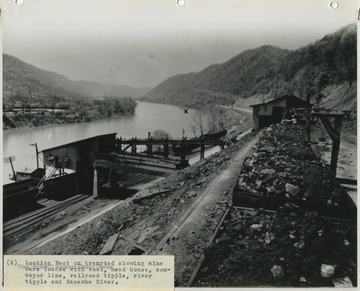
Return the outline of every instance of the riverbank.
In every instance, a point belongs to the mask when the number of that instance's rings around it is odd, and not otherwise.
[[[103,100],[90,100],[86,102],[82,101],[77,103],[75,101],[69,109],[58,111],[55,108],[54,112],[44,111],[39,112],[34,110],[32,113],[30,108],[24,108],[24,111],[16,111],[18,112],[11,111],[3,113],[3,130],[10,129],[28,127],[34,127],[52,124],[63,124],[80,123],[117,117],[132,115],[134,115],[137,104],[137,102],[131,98],[123,98],[119,99],[115,98],[108,98]]]
[[[20,128],[29,128],[47,125],[71,124],[80,123],[84,123],[93,121],[110,119],[134,115],[134,111],[129,113],[125,113],[121,115],[113,115],[110,117],[99,116],[95,116],[89,117],[85,119],[75,115],[63,115],[63,113],[55,113],[51,115],[37,115],[25,114],[21,115],[7,116],[3,114],[3,130],[15,129]]]

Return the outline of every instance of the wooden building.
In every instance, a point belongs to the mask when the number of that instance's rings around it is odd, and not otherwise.
[[[95,162],[96,155],[100,153],[107,153],[113,151],[115,148],[116,133],[101,135],[78,141],[43,150],[42,152],[43,154],[44,166],[54,166],[57,168],[63,168],[75,170],[79,169],[79,165],[83,165],[90,166]]]
[[[253,109],[253,129],[258,129],[271,125],[269,124],[280,122],[284,115],[287,110],[297,108],[311,108],[313,105],[304,100],[300,98],[290,95],[285,95],[280,97],[272,99],[262,103],[251,105]]]

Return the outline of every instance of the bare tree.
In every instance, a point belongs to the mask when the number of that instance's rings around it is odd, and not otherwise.
[[[200,130],[202,136],[204,133],[204,125],[206,117],[206,112],[203,110],[198,110],[196,115],[194,115],[193,120],[195,124],[193,126],[193,131],[197,126]]]

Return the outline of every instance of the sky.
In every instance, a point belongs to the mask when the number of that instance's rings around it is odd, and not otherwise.
[[[2,11],[1,24],[3,32],[3,52],[12,55],[40,68],[56,72],[65,76],[72,80],[85,80],[117,85],[126,85],[134,87],[155,86],[167,78],[177,74],[199,71],[214,63],[223,63],[245,50],[268,44],[292,50],[306,45],[355,21],[357,17],[357,0],[336,0],[339,6],[335,9],[330,8],[329,0],[185,0],[185,6],[177,6],[175,0],[24,0],[23,5],[16,5],[13,0],[3,0],[0,5]]]

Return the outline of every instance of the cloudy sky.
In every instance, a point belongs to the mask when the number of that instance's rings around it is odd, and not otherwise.
[[[176,5],[176,0],[27,0],[20,6],[15,5],[13,0],[5,0],[0,5],[2,9],[3,51],[38,67],[60,73],[73,80],[87,80],[120,85],[127,85],[135,87],[148,86],[153,87],[165,79],[176,74],[201,70],[211,64],[223,62],[245,50],[268,44],[290,49],[295,49],[308,44],[356,20],[357,0],[337,0],[338,5],[337,9],[330,9],[330,0],[185,0],[185,5],[181,7]]]

